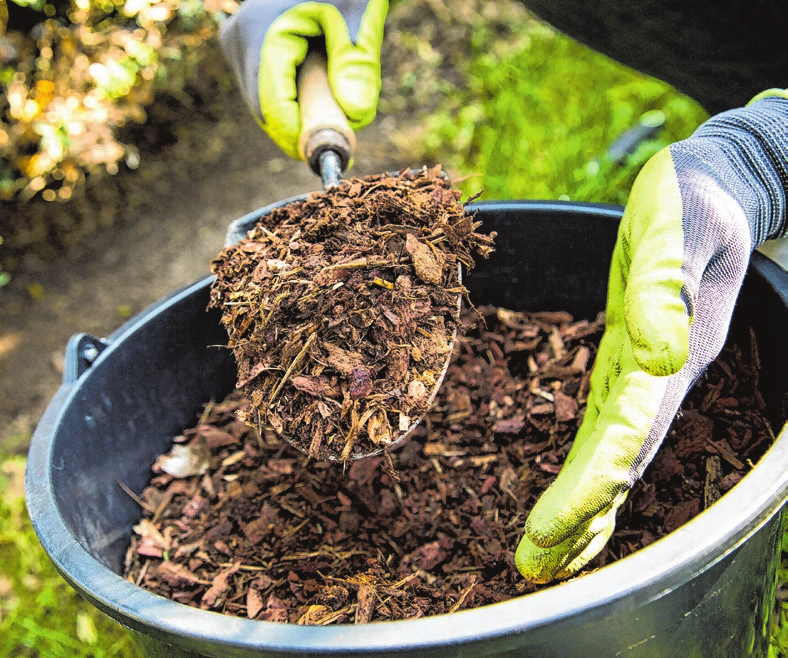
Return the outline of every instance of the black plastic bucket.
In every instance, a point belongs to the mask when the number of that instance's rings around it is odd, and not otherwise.
[[[483,608],[419,620],[336,627],[309,627],[233,618],[188,607],[142,590],[118,575],[140,509],[118,485],[120,480],[137,492],[145,486],[153,460],[167,448],[172,436],[194,422],[205,402],[226,396],[234,384],[234,367],[217,314],[206,313],[210,280],[206,278],[156,304],[104,341],[76,335],[68,345],[66,380],[49,405],[32,440],[27,471],[27,502],[33,524],[46,551],[69,583],[96,606],[132,631],[151,656],[504,656],[562,658],[597,656],[738,658],[765,655],[779,561],[783,508],[788,490],[788,432],[785,428],[755,469],[718,502],[672,534],[633,555],[586,576],[534,594]],[[478,204],[485,230],[498,230],[497,253],[466,277],[474,302],[534,310],[567,310],[579,317],[592,317],[604,307],[608,267],[621,214],[620,208],[586,204],[522,202]],[[776,428],[785,416],[788,364],[788,275],[756,252],[737,307],[733,331],[743,320],[755,327],[763,364],[761,382]],[[241,219],[248,222],[268,210],[264,209]]]

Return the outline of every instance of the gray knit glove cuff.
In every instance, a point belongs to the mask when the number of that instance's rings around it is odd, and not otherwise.
[[[691,168],[698,174],[702,172],[718,182],[741,207],[750,225],[753,249],[767,240],[785,236],[788,232],[786,217],[786,189],[788,185],[788,99],[780,96],[767,96],[758,100],[746,107],[728,111],[715,116],[705,123],[688,139],[670,146],[678,170],[692,162]]]

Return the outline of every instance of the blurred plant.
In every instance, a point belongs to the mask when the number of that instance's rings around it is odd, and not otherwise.
[[[483,172],[483,176],[468,184],[485,188],[488,198],[557,198],[624,203],[635,176],[647,159],[662,147],[687,136],[707,117],[700,107],[665,84],[632,71],[543,26],[532,30],[522,49],[502,58],[477,51],[468,61],[468,84],[450,106],[435,115],[427,125],[425,143],[429,152],[445,154],[463,172]],[[610,158],[607,149],[621,133],[637,124],[643,114],[659,110],[665,118],[662,131],[622,158]]]
[[[459,8],[437,0],[413,0],[394,10],[406,13],[408,5],[420,3],[436,13],[437,21],[414,22],[406,32],[394,35],[390,56],[398,58],[390,76],[384,79],[383,108],[398,112],[415,103],[429,108],[427,115],[402,127],[393,137],[412,158],[441,163],[456,176],[468,176],[462,186],[469,195],[484,188],[484,198],[520,198],[565,199],[624,203],[636,173],[659,148],[689,135],[708,116],[698,105],[663,82],[644,76],[595,52],[541,23],[515,3],[469,0]],[[607,150],[620,134],[638,124],[643,116],[655,111],[665,118],[661,130],[630,153],[612,158]]]
[[[0,29],[0,201],[29,199],[38,194],[46,201],[68,200],[88,172],[99,166],[114,174],[123,161],[131,168],[138,166],[137,149],[118,140],[118,130],[131,122],[145,123],[145,109],[159,91],[181,92],[187,77],[205,55],[200,46],[215,35],[217,22],[238,6],[234,0],[0,0],[0,17],[6,30]]]
[[[0,269],[0,287],[7,285],[10,281],[11,277],[10,274]],[[0,245],[4,244],[3,243],[3,239],[0,235]]]
[[[781,567],[778,574],[778,586],[776,596],[776,607],[772,627],[772,639],[768,658],[785,658],[788,654],[788,516],[785,516],[783,524],[782,557]]]

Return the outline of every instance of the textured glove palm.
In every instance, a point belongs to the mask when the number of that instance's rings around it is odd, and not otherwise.
[[[661,151],[648,162],[636,180],[620,227],[609,279],[606,328],[592,375],[586,414],[562,472],[529,514],[515,560],[520,571],[529,581],[544,582],[572,575],[600,552],[614,530],[616,511],[657,451],[685,394],[723,347],[735,302],[753,247],[786,231],[786,185],[788,181],[788,101],[781,93],[714,117],[698,129],[692,137]]]
[[[296,86],[296,70],[305,58],[309,45],[309,39],[324,38],[327,57],[329,82],[334,96],[355,131],[374,120],[380,87],[380,52],[388,0],[334,0],[330,2],[304,2],[297,0],[246,0],[235,14],[225,21],[220,32],[221,45],[238,78],[242,90],[253,113],[274,142],[291,157],[299,158],[298,143],[300,120]]]

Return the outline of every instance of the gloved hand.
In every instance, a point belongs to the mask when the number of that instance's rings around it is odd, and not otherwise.
[[[757,97],[748,106],[716,115],[700,127],[691,137],[659,152],[646,164],[636,180],[620,226],[609,278],[606,327],[593,371],[586,413],[563,469],[529,514],[516,555],[516,565],[525,578],[538,583],[571,576],[599,553],[613,532],[616,512],[657,451],[685,394],[723,347],[733,309],[752,250],[763,241],[786,234],[786,187],[788,183],[788,91],[772,90]]]
[[[374,119],[380,87],[380,52],[388,0],[336,0],[320,2],[305,2],[297,0],[246,0],[237,12],[225,21],[220,31],[221,45],[239,80],[240,85],[253,113],[267,133],[282,150],[292,157],[299,158],[298,143],[300,119],[296,90],[296,70],[307,54],[309,38],[324,37],[327,57],[328,78],[334,97],[348,118],[350,126],[355,130],[367,125]]]

